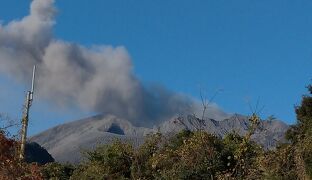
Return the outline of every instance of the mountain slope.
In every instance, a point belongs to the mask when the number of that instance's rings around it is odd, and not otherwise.
[[[30,141],[36,142],[48,150],[49,153],[54,157],[56,161],[65,162],[78,163],[81,159],[81,151],[93,148],[98,144],[103,143],[108,143],[117,138],[123,140],[130,141],[136,145],[141,144],[147,134],[159,131],[165,134],[177,132],[183,129],[195,130],[200,128],[208,132],[213,133],[221,137],[227,133],[235,131],[240,134],[247,133],[249,122],[247,116],[238,115],[234,115],[226,119],[219,121],[212,119],[208,119],[200,120],[193,116],[189,116],[171,119],[151,128],[143,127],[136,127],[126,120],[118,118],[112,115],[99,115],[92,117],[72,122],[57,126],[41,133],[31,138]],[[259,124],[261,128],[252,136],[252,139],[267,148],[271,148],[275,146],[278,141],[284,141],[284,134],[288,127],[286,124],[280,121],[275,120],[273,121],[263,121]]]
[[[80,120],[72,122],[57,126],[41,133],[31,138],[30,141],[36,142],[45,147],[48,151],[57,161],[64,162],[68,161],[75,163],[80,161],[80,154],[82,150],[89,149],[94,147],[100,143],[108,143],[116,138],[123,139],[130,139],[134,137],[143,137],[148,133],[152,132],[152,130],[147,128],[136,127],[132,126],[130,122],[115,117],[110,115],[104,117],[104,116],[99,115],[93,117]]]

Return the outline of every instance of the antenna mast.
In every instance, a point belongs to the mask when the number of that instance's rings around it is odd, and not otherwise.
[[[27,136],[27,132],[29,116],[29,110],[32,104],[33,99],[34,95],[35,81],[35,75],[36,67],[35,64],[33,68],[32,79],[31,90],[29,91],[27,91],[25,103],[22,119],[21,139],[20,155],[19,156],[21,160],[24,160],[25,158],[25,149]]]

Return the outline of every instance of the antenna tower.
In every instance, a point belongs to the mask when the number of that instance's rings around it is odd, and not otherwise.
[[[27,91],[25,102],[22,119],[21,139],[21,143],[20,152],[19,156],[21,160],[24,160],[25,158],[25,149],[27,136],[27,132],[29,116],[29,110],[32,104],[33,99],[34,95],[35,81],[35,76],[36,66],[33,67],[32,79],[31,90],[29,91]]]

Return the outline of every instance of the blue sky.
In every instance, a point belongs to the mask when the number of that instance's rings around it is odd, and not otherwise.
[[[112,1],[100,0],[69,0],[63,1],[57,0],[56,5],[58,13],[54,29],[55,37],[68,41],[88,46],[104,44],[125,46],[131,56],[134,66],[134,72],[145,84],[159,83],[174,91],[180,92],[196,98],[200,97],[200,89],[204,89],[208,96],[212,96],[218,89],[224,89],[214,100],[225,112],[247,114],[251,113],[248,102],[254,106],[259,98],[260,106],[264,106],[261,116],[265,117],[272,115],[290,124],[295,122],[294,105],[299,104],[301,96],[306,92],[305,86],[311,82],[312,76],[312,1],[264,0],[260,1],[252,0],[241,0],[235,1],[213,0],[209,1],[199,0],[190,1],[186,0],[116,0]],[[34,134],[57,124],[87,116],[91,112],[82,112],[76,109],[68,110],[62,110],[49,106],[49,102],[35,101],[31,111],[33,119],[30,125],[30,132]],[[12,118],[20,118],[21,109],[27,87],[11,81],[6,76],[0,75],[0,111],[8,113]],[[0,20],[4,23],[28,15],[30,0],[2,0],[0,7]]]

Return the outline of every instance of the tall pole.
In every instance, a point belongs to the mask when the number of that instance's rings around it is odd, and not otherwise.
[[[20,160],[24,160],[25,158],[25,149],[27,137],[27,133],[29,117],[29,110],[32,104],[34,92],[35,76],[36,66],[33,67],[32,81],[31,90],[29,91],[27,91],[24,108],[22,119],[21,139],[20,156],[19,154]]]

